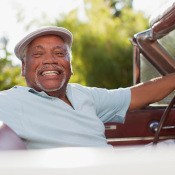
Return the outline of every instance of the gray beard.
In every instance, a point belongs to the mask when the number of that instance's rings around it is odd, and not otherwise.
[[[43,87],[43,85],[39,82],[38,77],[36,72],[35,79],[35,81],[38,87],[44,91],[45,92],[52,92],[60,90],[63,86],[66,80],[66,78],[65,73],[62,80],[60,84],[57,88],[53,88],[49,89],[51,88],[48,89]]]

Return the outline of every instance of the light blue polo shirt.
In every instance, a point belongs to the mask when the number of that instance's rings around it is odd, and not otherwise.
[[[104,131],[105,133],[104,123],[113,121],[122,123],[124,122],[124,118],[130,104],[131,96],[130,88],[121,88],[113,90],[109,90],[100,88],[92,88],[83,86],[76,84],[68,84],[67,89],[67,96],[73,107],[70,106],[58,98],[49,96],[44,92],[38,92],[31,88],[27,87],[16,86],[8,90],[0,92],[0,120],[1,120],[12,128],[25,142],[28,149],[52,148],[57,147],[75,147],[73,146],[82,147],[105,147],[109,146],[105,137]]]

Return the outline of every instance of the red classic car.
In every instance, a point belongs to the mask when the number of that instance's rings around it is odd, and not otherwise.
[[[135,34],[132,40],[133,48],[134,48],[133,55],[133,74],[134,84],[140,83],[156,77],[166,75],[170,73],[175,72],[175,10],[175,2],[171,2],[158,12],[159,13],[153,15],[150,20],[150,27],[148,30]],[[173,106],[175,101],[174,97],[175,93],[173,93],[161,101],[157,103],[152,104],[142,109],[129,112],[127,114],[126,120],[124,124],[120,124],[110,123],[106,124],[106,135],[110,143],[115,146],[122,145],[137,145],[146,144],[152,142],[156,143],[161,140],[170,139],[175,139],[175,109]]]

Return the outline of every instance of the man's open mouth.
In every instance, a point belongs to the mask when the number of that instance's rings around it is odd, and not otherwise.
[[[45,76],[52,75],[50,76],[54,75],[58,75],[62,72],[56,71],[44,71],[44,73],[43,71],[41,75],[44,76]]]

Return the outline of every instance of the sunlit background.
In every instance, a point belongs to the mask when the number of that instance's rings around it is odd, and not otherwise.
[[[73,59],[74,75],[72,81],[86,85],[110,88],[122,86],[127,86],[132,84],[132,47],[129,40],[135,33],[144,30],[148,27],[148,20],[149,16],[163,5],[168,0],[87,0],[31,0],[27,1],[23,0],[1,0],[0,5],[0,69],[1,73],[0,78],[0,89],[7,89],[16,84],[24,84],[24,80],[21,80],[20,73],[20,62],[14,55],[13,50],[15,45],[23,35],[39,26],[51,24],[64,26],[70,28],[74,35],[73,54]],[[106,7],[103,2],[120,2],[110,7]],[[91,21],[89,23],[86,15],[85,8],[90,12],[89,17]],[[123,2],[129,6],[123,9],[122,2]],[[93,5],[92,12],[90,10],[92,3]]]
[[[0,5],[0,36],[4,35],[8,37],[9,39],[9,45],[8,47],[10,51],[13,51],[13,48],[15,44],[21,36],[25,32],[26,28],[26,26],[33,22],[35,27],[34,19],[40,20],[44,22],[43,17],[47,21],[54,21],[57,16],[58,18],[58,14],[67,13],[73,9],[78,8],[79,12],[80,18],[84,19],[84,5],[83,0],[32,0],[28,1],[22,0],[1,0]],[[142,11],[146,16],[148,16],[162,5],[166,0],[133,0],[133,5],[134,9],[138,11]],[[19,21],[21,20],[22,22]]]

